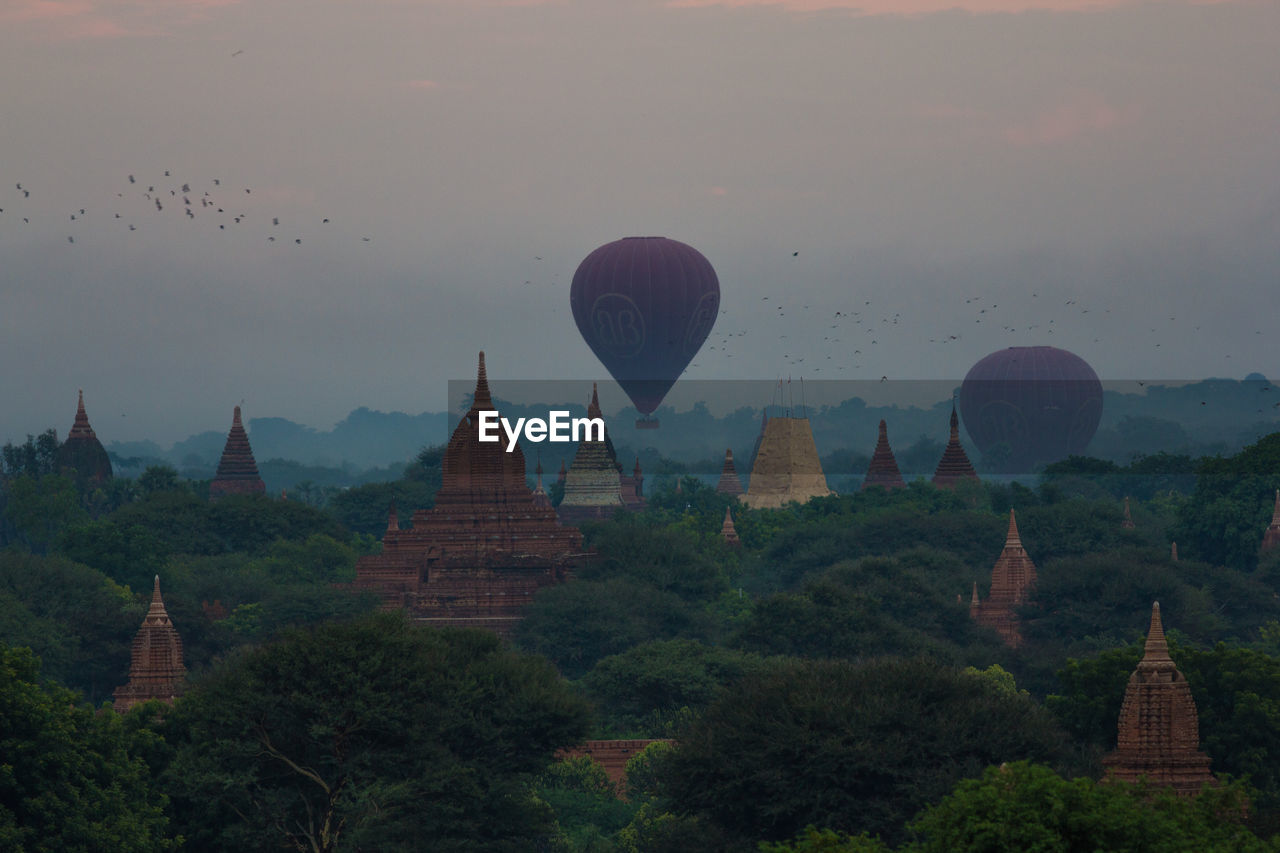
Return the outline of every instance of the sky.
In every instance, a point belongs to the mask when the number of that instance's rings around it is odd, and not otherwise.
[[[697,247],[718,271],[723,311],[686,379],[956,379],[996,348],[1048,344],[1078,353],[1105,379],[1186,379],[1280,373],[1275,342],[1280,264],[1280,3],[1247,1],[869,0],[0,0],[0,392],[0,442],[71,424],[79,388],[101,439],[170,441],[229,425],[232,406],[325,429],[357,407],[412,412],[446,409],[448,381],[471,378],[481,348],[496,394],[505,379],[604,378],[569,314],[569,285],[578,263],[595,247],[627,235],[665,235]]]

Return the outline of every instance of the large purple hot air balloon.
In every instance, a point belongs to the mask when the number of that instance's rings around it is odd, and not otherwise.
[[[573,316],[585,341],[644,416],[655,410],[706,339],[719,313],[720,292],[716,273],[703,254],[683,243],[663,237],[629,237],[601,246],[584,258],[573,276],[570,299]],[[657,420],[643,419],[636,426],[657,426]]]
[[[960,412],[967,430],[980,451],[1005,472],[1030,473],[1042,465],[1083,452],[1096,431],[1101,417],[1103,396],[1100,380],[1087,362],[1070,352],[1049,346],[1010,347],[988,355],[971,367],[960,389]]]

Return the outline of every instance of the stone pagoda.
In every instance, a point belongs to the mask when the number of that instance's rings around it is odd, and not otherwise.
[[[735,528],[730,508],[727,507],[724,520],[722,525],[721,536],[724,542],[730,546],[735,547],[739,547],[741,543]]]
[[[1272,519],[1264,534],[1260,549],[1262,553],[1276,548],[1280,548],[1280,489],[1277,489]]]
[[[81,390],[79,394],[77,410],[73,424],[65,440],[56,452],[55,465],[59,471],[68,473],[76,479],[79,484],[101,484],[111,479],[113,472],[109,456],[89,423]]]
[[[879,486],[889,489],[906,487],[888,441],[886,421],[882,419],[879,423],[877,443],[867,473],[861,486],[863,490],[873,486]]]
[[[735,497],[742,495],[744,490],[734,464],[732,449],[726,449],[721,474],[716,489],[717,493]]]
[[[1197,795],[1206,783],[1215,784],[1210,768],[1211,759],[1199,749],[1198,716],[1189,685],[1170,657],[1162,625],[1159,605],[1157,601],[1152,608],[1151,622],[1143,657],[1128,682],[1120,713],[1116,750],[1103,758],[1107,778],[1132,782],[1144,777],[1152,784],[1172,789],[1179,796]]]
[[[1030,592],[1036,581],[1036,568],[1021,542],[1014,512],[1011,508],[1005,545],[993,568],[991,587],[986,601],[980,601],[975,583],[970,608],[970,616],[980,624],[994,628],[1001,636],[1006,644],[1016,648],[1022,642],[1015,608],[1029,600]]]
[[[959,435],[959,421],[953,399],[953,404],[950,420],[950,438],[936,469],[932,482],[938,487],[953,488],[962,481],[967,480],[979,481],[978,476],[960,442]]]
[[[241,417],[240,406],[235,406],[233,412],[233,422],[214,478],[210,485],[210,501],[229,495],[265,494],[265,485],[260,476]]]
[[[442,484],[432,508],[414,511],[410,530],[389,523],[381,553],[363,557],[357,562],[354,588],[378,591],[386,609],[404,608],[416,619],[433,624],[486,628],[507,637],[538,589],[568,579],[574,561],[582,555],[582,536],[576,529],[559,526],[554,509],[539,505],[526,481],[524,455],[518,446],[508,453],[503,442],[479,442],[479,413],[496,410],[488,387],[484,358],[481,352],[473,403],[452,434],[443,459]]]
[[[125,713],[137,704],[154,699],[172,703],[182,691],[186,670],[183,660],[182,642],[165,608],[157,575],[154,582],[150,607],[132,644],[130,669],[128,682],[114,691],[114,711]]]
[[[747,492],[738,498],[752,508],[779,508],[792,501],[803,503],[811,499],[835,494],[828,486],[820,462],[809,421],[805,418],[775,416],[767,419],[751,473]]]
[[[575,526],[585,521],[610,519],[617,510],[628,508],[622,494],[622,473],[606,428],[601,439],[592,441],[589,434],[584,437],[565,476],[563,496],[556,510],[560,523]],[[592,395],[587,408],[587,417],[604,419],[599,404],[597,386],[593,383]]]

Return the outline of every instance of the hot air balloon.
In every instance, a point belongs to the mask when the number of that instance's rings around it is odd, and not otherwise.
[[[636,422],[637,428],[656,428],[659,421],[650,417],[707,338],[718,316],[720,296],[717,275],[708,260],[691,246],[663,237],[629,237],[600,246],[583,260],[574,274],[570,295],[573,317],[586,343],[644,416]]]
[[[1084,451],[1095,433],[1101,417],[1103,398],[1101,382],[1089,364],[1071,352],[1049,346],[1010,347],[985,356],[971,368],[962,383],[959,400],[961,417],[971,438],[990,463],[1009,473],[1030,473],[1040,466]]]

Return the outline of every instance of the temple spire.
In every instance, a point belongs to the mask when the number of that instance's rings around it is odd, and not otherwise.
[[[1011,507],[1009,517],[1009,523],[1007,531],[1005,547],[1006,549],[1012,546],[1022,547],[1019,531],[1017,526],[1015,510]]]
[[[1159,601],[1155,601],[1152,607],[1150,625],[1144,649],[1144,655],[1139,665],[1149,669],[1162,667],[1166,664],[1171,666],[1172,662],[1162,624]]]
[[[227,495],[265,494],[265,485],[260,476],[242,420],[240,405],[233,408],[233,420],[215,476],[210,485],[209,500],[215,500]]]
[[[1272,519],[1264,534],[1260,550],[1264,552],[1280,546],[1280,489],[1277,489]]]
[[[887,438],[887,425],[884,419],[879,422],[877,443],[861,488],[865,489],[874,486],[879,486],[889,489],[906,487]]]
[[[732,517],[730,508],[726,507],[725,517],[722,526],[721,535],[726,544],[733,546],[740,546],[741,542],[736,531]]]
[[[481,407],[492,408],[492,400],[487,380],[484,351],[480,351],[478,358],[478,370],[472,408],[477,410]]]
[[[726,449],[721,474],[716,489],[717,493],[736,497],[744,493],[741,481],[736,471],[732,449]]]
[[[1132,519],[1130,509],[1130,500],[1128,496],[1124,497],[1123,510],[1123,518],[1122,527],[1125,529],[1133,529],[1135,525]]]
[[[979,479],[959,440],[959,421],[953,397],[950,419],[950,437],[947,445],[935,471],[932,482],[939,487],[952,488],[961,480],[970,479],[975,481]]]
[[[74,419],[73,426],[68,434],[68,438],[96,438],[95,434],[89,422],[84,403],[83,390],[79,389],[77,411]]]
[[[400,531],[396,502],[392,500],[389,507],[388,523],[386,530],[387,533],[396,532]]]
[[[1178,562],[1178,552],[1176,540],[1171,543],[1171,562]]]
[[[592,394],[587,409],[587,416],[591,418],[603,418],[602,411],[599,403],[598,394],[597,383],[593,382],[592,387]]]
[[[1005,545],[993,568],[991,588],[986,600],[975,606],[971,606],[971,616],[981,624],[994,628],[1010,647],[1017,647],[1021,642],[1016,608],[1026,602],[1036,581],[1036,568],[1022,544],[1017,525],[1015,511],[1011,509]]]
[[[160,589],[159,578],[157,574],[154,578],[150,605],[131,647],[131,663],[128,682],[114,691],[114,709],[123,714],[138,703],[153,699],[172,702],[181,691],[185,672],[182,643],[166,610]]]

